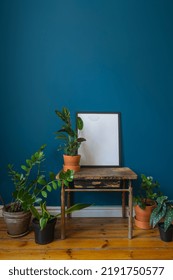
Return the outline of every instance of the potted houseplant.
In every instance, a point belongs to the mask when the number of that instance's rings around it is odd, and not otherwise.
[[[138,195],[134,197],[134,201],[135,219],[135,225],[140,228],[145,229],[149,229],[151,228],[150,223],[150,216],[153,210],[156,206],[156,200],[159,194],[159,184],[158,182],[153,180],[153,177],[144,175],[145,174],[141,174],[141,183]]]
[[[160,237],[162,241],[168,242],[173,240],[173,223],[172,225],[173,219],[173,200],[169,200],[168,197],[169,196],[161,196],[157,198],[157,205],[155,209],[153,211],[150,218],[150,223],[152,227],[154,227],[158,224],[159,231],[160,233]]]
[[[54,230],[57,218],[50,214],[47,209],[46,206],[46,202],[43,202],[40,204],[41,212],[40,214],[33,204],[33,206],[31,206],[31,211],[34,217],[32,221],[32,227],[34,231],[35,237],[35,242],[39,244],[46,244],[52,242],[54,238]]]
[[[82,119],[78,116],[76,116],[76,126],[77,127],[73,128],[72,123],[70,112],[68,108],[64,107],[63,107],[62,111],[55,110],[56,115],[63,121],[63,123],[62,128],[57,131],[56,132],[56,138],[65,142],[64,143],[63,145],[59,144],[58,151],[63,149],[64,153],[63,156],[64,160],[64,164],[63,167],[64,171],[71,169],[75,171],[76,172],[80,170],[80,164],[79,166],[80,160],[81,155],[78,155],[78,149],[80,146],[82,142],[86,141],[86,139],[81,137],[78,137],[78,130],[82,130],[84,125]]]
[[[41,169],[41,164],[45,159],[44,148],[45,150],[46,145],[44,145],[28,159],[26,159],[25,164],[21,164],[21,171],[20,173],[14,169],[13,165],[9,164],[8,167],[8,172],[11,179],[14,185],[14,191],[12,194],[12,199],[11,203],[7,204],[1,199],[3,203],[2,213],[7,227],[7,231],[10,236],[14,237],[18,237],[24,235],[29,231],[29,227],[31,218],[31,214],[30,207],[35,203],[40,203],[43,197],[47,197],[47,192],[51,191],[52,188],[57,189],[58,184],[53,173],[49,173],[50,177],[48,181]]]
[[[30,206],[30,209],[33,216],[32,225],[34,230],[35,236],[35,242],[39,244],[46,244],[52,242],[54,238],[54,232],[55,226],[57,219],[61,214],[59,213],[55,215],[52,215],[48,210],[46,206],[46,201],[41,201],[40,206],[40,211],[33,205]],[[63,184],[68,187],[71,181],[72,183],[74,176],[74,171],[72,170],[68,170],[66,171],[61,171],[59,174],[57,181],[58,187],[61,187],[62,185]],[[69,214],[75,211],[80,210],[89,206],[91,205],[89,204],[79,203],[72,206],[66,210],[66,214]],[[53,190],[52,189],[50,185],[49,187],[49,191]]]
[[[61,214],[59,213],[55,215],[51,215],[46,206],[46,201],[42,202],[41,202],[40,206],[41,212],[40,212],[36,209],[34,205],[32,206],[31,207],[31,211],[33,215],[32,225],[35,235],[35,242],[39,244],[46,244],[52,242],[54,239],[54,231],[57,219]],[[80,203],[72,206],[66,210],[66,214],[69,214],[75,211],[80,210],[89,206],[90,206],[90,204],[86,204]]]

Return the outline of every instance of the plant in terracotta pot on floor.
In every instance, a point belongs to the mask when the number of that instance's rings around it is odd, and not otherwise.
[[[162,241],[169,242],[173,240],[173,200],[169,200],[168,197],[169,196],[161,196],[157,198],[157,206],[153,211],[150,218],[150,223],[153,228],[154,228],[157,224],[159,229],[160,235],[160,237]]]
[[[82,142],[86,141],[86,139],[81,137],[78,137],[78,130],[82,130],[84,125],[83,121],[82,120],[79,116],[76,116],[76,123],[75,128],[73,128],[72,123],[72,121],[69,109],[65,107],[63,107],[62,111],[55,110],[56,115],[63,121],[63,124],[61,128],[57,131],[56,132],[56,138],[60,140],[65,143],[59,145],[58,151],[63,150],[64,152],[63,156],[64,160],[64,164],[63,167],[64,171],[71,169],[75,171],[76,172],[80,170],[80,155],[78,155],[78,150]]]
[[[139,191],[139,195],[135,196],[133,200],[134,201],[135,219],[135,225],[140,228],[145,229],[149,229],[151,228],[150,223],[150,216],[153,210],[156,206],[156,200],[157,198],[160,194],[159,188],[159,184],[158,182],[153,180],[153,177],[142,174],[141,177],[141,183]]]
[[[31,218],[31,214],[30,207],[35,203],[40,203],[43,197],[45,197],[52,187],[57,190],[57,180],[55,180],[55,175],[52,173],[49,174],[49,179],[47,180],[44,173],[42,169],[42,163],[45,159],[44,148],[45,150],[46,145],[42,145],[40,149],[33,154],[29,159],[26,159],[25,163],[21,165],[21,172],[16,171],[12,164],[8,164],[8,172],[14,186],[14,190],[12,193],[12,200],[9,204],[5,204],[1,195],[1,199],[3,203],[2,214],[7,227],[7,231],[10,236],[15,237],[19,237],[28,233]]]

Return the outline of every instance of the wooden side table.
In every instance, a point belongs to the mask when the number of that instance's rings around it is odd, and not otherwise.
[[[82,167],[80,172],[75,173],[74,178],[74,186],[68,188],[63,185],[61,189],[61,239],[65,239],[65,222],[66,192],[67,194],[67,208],[71,207],[70,206],[70,193],[73,192],[122,192],[122,216],[125,217],[125,194],[128,193],[128,238],[131,239],[133,234],[133,209],[132,184],[132,180],[137,180],[137,174],[133,172],[130,168],[124,167]]]

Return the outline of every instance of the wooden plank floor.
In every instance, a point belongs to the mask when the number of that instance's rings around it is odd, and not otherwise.
[[[66,227],[67,231],[67,237],[64,241],[60,239],[60,224],[58,220],[55,231],[55,241],[46,245],[39,245],[34,242],[34,234],[32,231],[26,236],[19,238],[12,238],[7,235],[6,228],[2,217],[0,220],[0,259],[3,260],[44,260],[42,259],[51,260],[113,260],[119,260],[123,259],[128,260],[151,260],[149,259],[157,260],[161,259],[168,260],[173,260],[173,242],[166,243],[160,240],[159,234],[157,229],[143,230],[134,227],[134,237],[130,241],[127,237],[128,226],[127,219],[117,218],[73,218],[67,221]]]

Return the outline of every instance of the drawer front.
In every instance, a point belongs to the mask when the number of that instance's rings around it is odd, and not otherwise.
[[[104,188],[120,188],[120,181],[118,180],[115,181],[111,180],[77,180],[75,181],[74,182],[74,188],[101,188],[99,189]]]

